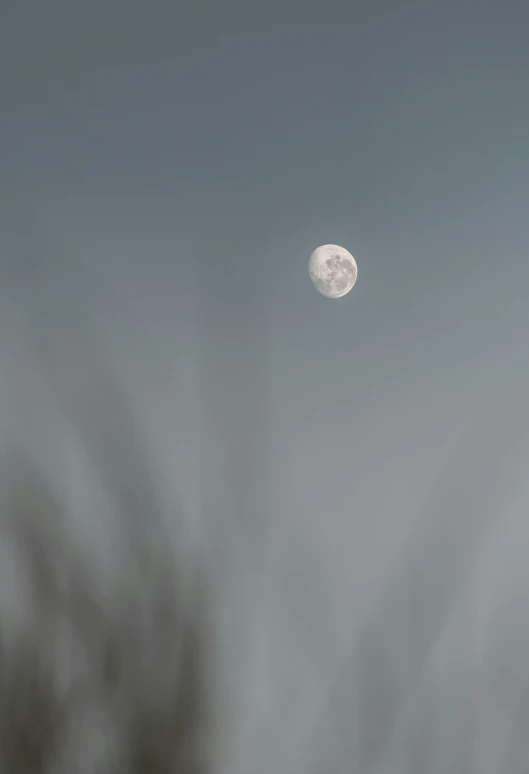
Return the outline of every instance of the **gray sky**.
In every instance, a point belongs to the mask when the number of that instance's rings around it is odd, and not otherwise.
[[[270,750],[267,711],[292,692],[290,747],[307,745],[308,719],[366,616],[387,585],[390,569],[421,512],[441,519],[441,509],[423,507],[449,462],[480,481],[480,466],[510,465],[509,440],[490,435],[465,452],[456,452],[470,420],[512,423],[521,405],[500,398],[527,376],[529,191],[528,11],[522,3],[460,2],[401,4],[382,0],[378,3],[228,8],[155,3],[9,4],[0,28],[1,266],[3,303],[36,279],[52,297],[83,295],[106,326],[109,341],[136,394],[160,462],[194,522],[206,524],[222,562],[232,554],[222,615],[245,621],[239,638],[225,640],[245,676],[233,699],[233,724],[249,723],[231,771],[258,771],[258,750]],[[325,300],[310,285],[306,265],[312,248],[330,242],[344,245],[358,260],[358,282],[351,294],[338,301]],[[483,555],[483,578],[475,584],[480,601],[498,592],[503,571],[517,567],[526,538],[514,516],[513,539]],[[519,505],[509,484],[492,521]],[[293,750],[280,744],[266,766],[281,770]],[[472,484],[465,508],[481,509],[481,484]],[[448,479],[441,489],[457,504],[459,487]],[[248,594],[237,594],[242,573]],[[343,749],[330,740],[321,749]]]

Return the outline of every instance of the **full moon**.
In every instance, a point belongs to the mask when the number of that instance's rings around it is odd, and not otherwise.
[[[347,294],[354,287],[357,277],[357,264],[352,255],[345,248],[332,244],[328,244],[316,248],[312,253],[309,260],[309,275],[316,289],[327,298],[340,298]]]

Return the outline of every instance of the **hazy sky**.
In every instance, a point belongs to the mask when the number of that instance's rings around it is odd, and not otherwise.
[[[179,10],[180,3],[13,3],[3,12],[0,30],[0,106],[1,300],[35,277],[53,297],[84,295],[108,327],[108,336],[142,403],[160,460],[189,512],[214,521],[230,552],[235,539],[246,562],[233,573],[257,573],[246,597],[231,602],[258,640],[269,629],[268,655],[248,656],[258,726],[281,692],[281,653],[289,653],[278,603],[284,581],[291,616],[308,625],[317,618],[322,642],[308,660],[311,666],[343,657],[362,616],[387,584],[388,562],[398,554],[411,525],[479,407],[526,376],[528,355],[529,133],[529,10],[520,2],[403,3],[377,2],[287,6],[264,3],[233,7],[199,4]],[[332,302],[317,294],[308,280],[307,257],[317,245],[330,242],[344,245],[357,258],[358,282],[348,297]],[[513,542],[485,560],[488,580],[522,560],[524,544],[515,528]],[[309,705],[324,690],[293,671],[292,684]],[[490,466],[490,450],[478,445],[469,454],[479,480],[480,453]],[[266,679],[259,676],[259,657],[279,692],[266,699]],[[246,698],[238,698],[236,718],[248,717]],[[318,637],[298,632],[291,648],[296,661],[300,639]]]

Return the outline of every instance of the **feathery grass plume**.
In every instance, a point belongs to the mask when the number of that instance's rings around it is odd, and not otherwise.
[[[64,413],[72,423],[112,505],[120,550],[113,557],[112,578],[98,574],[97,564],[72,525],[70,500],[24,448],[8,447],[0,461],[0,772],[27,774],[201,774],[206,771],[205,642],[203,608],[196,594],[185,589],[148,461],[135,431],[132,413],[110,367],[104,361],[87,327],[79,327],[67,342],[41,320],[35,353]]]

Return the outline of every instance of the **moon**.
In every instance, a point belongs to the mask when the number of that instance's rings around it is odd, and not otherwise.
[[[345,296],[355,285],[357,277],[357,264],[352,255],[343,247],[331,244],[327,244],[316,248],[312,253],[309,260],[309,276],[316,289],[327,298],[339,298]]]

